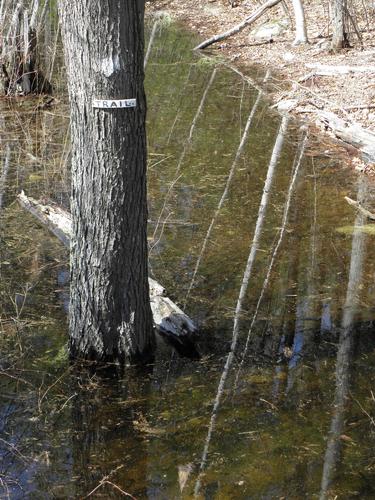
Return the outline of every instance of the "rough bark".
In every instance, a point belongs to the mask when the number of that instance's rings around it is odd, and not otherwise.
[[[4,9],[0,5],[0,22],[3,32],[3,37],[1,49],[1,68],[2,92],[7,95],[12,95],[21,91],[24,96],[31,93],[38,94],[52,94],[52,86],[46,78],[40,68],[40,63],[38,55],[38,33],[36,28],[36,24],[38,12],[38,0],[33,2],[30,12],[21,2],[12,2]]]
[[[59,5],[68,77],[71,109],[72,163],[72,218],[70,336],[70,352],[73,357],[107,361],[148,360],[154,349],[154,337],[149,297],[147,253],[146,146],[145,124],[146,106],[144,90],[143,54],[144,50],[144,0],[109,0],[105,2],[98,0],[61,0]],[[136,99],[136,108],[106,109],[92,109],[92,99]]]
[[[169,338],[174,337],[178,337],[180,342],[188,340],[197,333],[197,328],[193,321],[170,299],[166,295],[166,291],[162,285],[153,279],[149,277],[149,285],[151,309],[155,328],[163,335]],[[51,202],[46,204],[29,197],[22,191],[17,197],[21,206],[35,217],[45,226],[69,249],[70,245],[72,230],[72,226],[71,213]],[[1,190],[0,192],[0,209],[1,207]],[[10,162],[6,158],[6,164]],[[0,177],[0,191],[1,189],[1,179]]]
[[[346,0],[332,0],[331,5],[331,13],[332,11],[331,20],[333,33],[332,37],[331,48],[334,52],[348,46],[347,35],[345,29],[345,20],[346,4]]]

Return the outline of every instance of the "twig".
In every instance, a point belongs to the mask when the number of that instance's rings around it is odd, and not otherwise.
[[[18,382],[21,382],[32,387],[34,386],[29,382],[23,379],[12,375],[4,371],[0,371],[0,376],[5,376],[15,380]]]
[[[363,207],[361,206],[360,202],[354,200],[346,196],[345,195],[345,199],[348,203],[349,204],[357,208],[358,212],[359,211],[370,220],[375,220],[375,214],[372,213]]]
[[[38,400],[38,408],[40,412],[41,410],[41,405],[43,401],[47,395],[50,390],[58,384],[61,380],[69,371],[69,369],[68,369],[49,386]]]
[[[365,410],[361,404],[357,399],[353,398],[353,399],[357,404],[361,410],[369,419],[372,425],[375,426],[375,421],[373,417]]]
[[[110,485],[120,492],[124,496],[126,496],[132,498],[133,500],[137,500],[134,496],[127,492],[123,490],[118,486],[110,481],[109,482],[109,478],[119,470],[124,467],[124,465],[120,465],[115,469],[101,479],[98,485],[92,490],[84,497],[85,499],[90,497],[91,496],[101,487],[105,484],[109,484]]]

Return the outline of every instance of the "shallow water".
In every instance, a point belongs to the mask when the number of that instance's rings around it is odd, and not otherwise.
[[[199,325],[201,361],[181,358],[160,340],[155,364],[146,375],[129,369],[119,381],[102,374],[79,373],[67,363],[64,347],[66,342],[67,255],[58,242],[18,207],[14,197],[22,189],[32,196],[51,198],[67,207],[69,196],[69,155],[68,108],[64,93],[55,107],[37,113],[35,100],[25,99],[17,103],[2,101],[0,194],[1,226],[0,496],[6,498],[74,498],[88,495],[117,498],[125,491],[137,498],[291,498],[375,498],[374,302],[374,236],[364,219],[343,199],[346,194],[371,209],[374,204],[374,187],[345,167],[339,147],[323,145],[296,124],[270,111],[256,88],[221,61],[197,57],[190,51],[195,41],[177,26],[161,24],[156,31],[147,66],[150,224],[149,229],[151,272]],[[266,77],[261,70],[250,75],[258,83]],[[228,357],[231,343],[235,354]]]

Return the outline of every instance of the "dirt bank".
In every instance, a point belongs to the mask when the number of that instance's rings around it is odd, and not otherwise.
[[[331,112],[345,121],[344,127],[353,123],[375,134],[375,72],[368,71],[328,76],[317,75],[315,70],[307,65],[328,65],[335,68],[343,65],[357,68],[361,66],[375,67],[375,37],[370,27],[375,25],[375,9],[364,7],[364,1],[356,10],[355,23],[358,33],[354,29],[350,36],[351,48],[343,49],[340,53],[332,54],[329,50],[329,31],[328,2],[312,0],[305,5],[309,41],[308,45],[293,46],[294,34],[292,6],[287,3],[290,16],[280,4],[271,9],[252,25],[235,35],[211,46],[210,53],[221,54],[231,61],[241,65],[260,64],[271,69],[273,73],[270,98],[275,104],[286,105],[294,115],[303,116],[311,123],[319,123],[321,128],[328,129],[327,124],[317,117],[323,112]],[[253,12],[260,5],[253,0],[249,1],[238,0],[235,8],[231,6],[230,0],[154,0],[147,3],[148,12],[167,11],[173,18],[181,20],[193,31],[200,35],[202,40],[231,28]],[[281,24],[280,33],[267,39],[259,39],[256,33],[261,25]],[[289,17],[289,26],[284,25]]]

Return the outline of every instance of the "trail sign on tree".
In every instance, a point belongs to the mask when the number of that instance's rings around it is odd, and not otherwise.
[[[146,142],[145,122],[146,110],[143,63],[144,41],[144,0],[60,0],[60,11],[71,109],[72,165],[72,193],[71,208],[73,223],[71,251],[70,348],[70,356],[84,359],[121,362],[150,360],[154,349],[154,336],[149,298],[147,245]],[[103,105],[121,102],[125,105]]]

